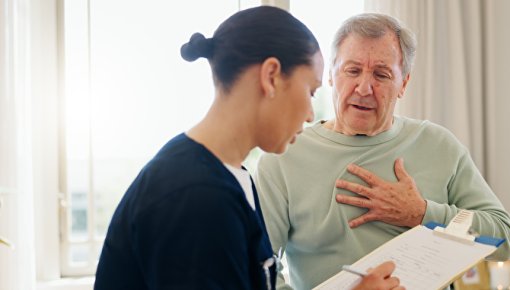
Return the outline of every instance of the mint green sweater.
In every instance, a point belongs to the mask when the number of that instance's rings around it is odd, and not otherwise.
[[[362,180],[346,171],[348,163],[354,163],[374,173],[385,180],[395,182],[394,163],[397,158],[403,157],[406,171],[414,178],[420,192],[427,202],[426,212],[422,224],[432,221],[447,224],[461,208],[476,211],[472,227],[480,234],[510,239],[510,217],[475,166],[468,151],[448,130],[431,122],[395,117],[393,126],[390,130],[373,137],[361,136],[347,136],[324,128],[320,122],[306,129],[284,155],[264,154],[259,161],[255,179],[265,220],[274,252],[281,247],[286,251],[292,287],[296,289],[310,289],[337,273],[343,264],[351,264],[389,240],[409,229],[380,222],[371,222],[354,229],[349,228],[348,221],[364,213],[365,209],[337,203],[334,196],[339,193],[349,195],[355,194],[335,187],[335,181],[339,178],[365,185]],[[495,252],[494,257],[507,259],[510,252],[507,242]],[[291,289],[279,274],[278,289]]]

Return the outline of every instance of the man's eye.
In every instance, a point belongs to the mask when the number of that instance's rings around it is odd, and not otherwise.
[[[375,74],[377,78],[382,79],[388,79],[390,78],[389,75],[381,73],[377,73]]]
[[[355,75],[359,74],[359,70],[355,69],[347,69],[346,72],[348,75]]]

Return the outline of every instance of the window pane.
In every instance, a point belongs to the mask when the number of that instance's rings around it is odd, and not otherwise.
[[[86,1],[76,1],[71,5],[65,5],[66,43],[65,65],[66,77],[65,123],[66,151],[66,175],[67,193],[69,194],[70,236],[64,237],[73,240],[85,240],[88,236],[88,227],[87,214],[90,179],[89,146],[89,117],[88,72],[87,52],[85,48],[87,43],[86,16]]]
[[[71,253],[70,258],[71,259],[70,263],[73,264],[82,264],[87,262],[88,261],[89,251],[89,246],[85,245],[79,245],[75,246],[72,246],[70,249]]]
[[[72,218],[71,227],[71,240],[76,241],[86,240],[88,238],[87,223],[87,193],[81,191],[71,192],[71,214]]]

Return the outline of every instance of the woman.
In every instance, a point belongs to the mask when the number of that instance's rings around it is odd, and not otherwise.
[[[221,24],[210,39],[196,32],[180,51],[184,59],[193,61],[200,57],[207,58],[211,66],[216,91],[214,102],[204,119],[194,127],[170,140],[142,170],[122,199],[112,219],[101,255],[97,271],[95,289],[262,289],[273,288],[275,279],[272,249],[267,236],[255,189],[248,173],[241,164],[250,151],[257,146],[268,152],[282,153],[302,129],[303,121],[312,121],[313,115],[310,98],[321,84],[323,61],[317,41],[307,27],[285,11],[274,7],[263,6],[238,12]],[[399,284],[395,278],[386,279],[393,271],[392,265],[383,265],[365,278],[372,285]]]

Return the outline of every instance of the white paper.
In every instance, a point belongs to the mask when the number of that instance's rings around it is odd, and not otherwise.
[[[466,271],[478,262],[495,251],[496,247],[478,243],[470,244],[464,243],[435,234],[432,230],[420,225],[400,235],[386,243],[352,265],[358,269],[365,270],[375,267],[383,262],[390,260],[396,263],[396,268],[393,275],[399,278],[402,285],[407,289],[420,290],[442,289],[446,286],[456,277]],[[358,284],[361,278],[356,275],[342,271],[313,289],[315,290],[351,289]]]

